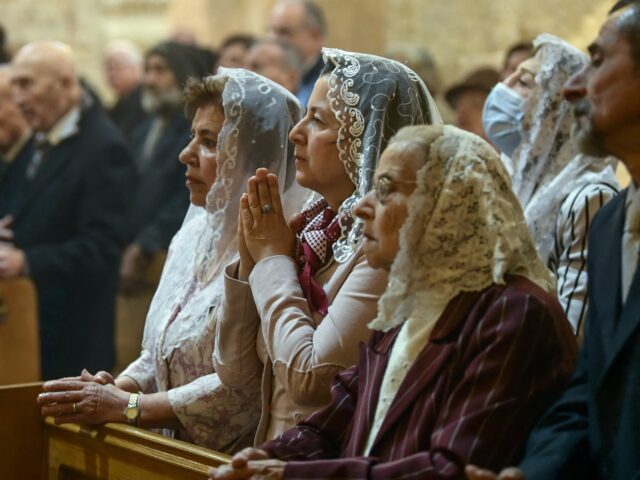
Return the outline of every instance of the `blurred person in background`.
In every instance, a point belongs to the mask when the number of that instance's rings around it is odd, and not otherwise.
[[[18,163],[12,177],[11,198],[3,198],[0,218],[10,216],[12,221],[3,223],[3,242],[0,246],[0,278],[13,278],[23,275],[32,278],[37,288],[40,328],[42,374],[45,379],[78,374],[82,367],[90,365],[95,369],[111,368],[114,360],[114,309],[119,259],[128,237],[127,221],[136,175],[124,138],[91,97],[81,87],[72,50],[67,45],[57,42],[37,42],[24,46],[14,58],[10,71],[12,96],[35,135],[33,154],[26,161]]]
[[[1,203],[15,197],[9,190],[16,187],[16,182],[11,178],[14,165],[27,161],[32,156],[30,139],[32,135],[31,128],[24,118],[18,106],[12,99],[10,84],[10,65],[0,65],[0,210],[7,210],[7,206]],[[0,220],[0,230],[4,223],[10,222],[10,218]]]
[[[288,42],[276,39],[264,39],[253,45],[247,54],[245,67],[249,70],[264,76],[272,80],[281,85],[294,94],[298,91],[303,65],[301,56],[298,50]]]
[[[518,66],[524,61],[532,56],[534,52],[532,42],[518,42],[510,47],[507,51],[504,58],[503,67],[500,73],[500,80],[503,81],[515,72]]]
[[[416,72],[423,81],[432,95],[437,105],[443,120],[447,123],[452,114],[449,106],[442,97],[442,86],[441,77],[434,58],[428,50],[420,45],[416,44],[396,44],[387,49],[384,56],[404,64],[411,69]]]
[[[323,61],[321,51],[327,37],[327,26],[323,11],[317,4],[309,0],[280,0],[272,9],[268,28],[269,36],[281,39],[289,42],[299,50],[303,59],[303,71],[301,83],[297,93],[297,97],[303,105],[307,105],[310,94],[323,68]]]
[[[104,72],[108,84],[115,94],[116,100],[112,107],[108,109],[110,117],[126,136],[130,137],[133,130],[146,119],[147,114],[142,107],[141,99],[142,93],[143,59],[139,48],[131,42],[124,40],[119,40],[108,45],[104,54]]]
[[[228,37],[223,41],[219,49],[219,58],[217,64],[219,66],[229,68],[239,68],[244,67],[247,61],[247,53],[257,40],[254,36],[247,34],[236,34]]]
[[[445,93],[445,97],[447,102],[454,112],[454,119],[453,124],[462,129],[480,136],[486,140],[488,139],[483,128],[482,117],[482,113],[485,101],[494,86],[499,80],[499,73],[493,69],[484,67],[476,70],[471,73],[461,82],[450,87]]]
[[[121,286],[124,292],[133,292],[144,285],[145,272],[154,254],[166,251],[173,236],[180,226],[189,203],[188,193],[184,188],[183,168],[177,160],[179,154],[189,141],[190,125],[184,114],[182,89],[189,76],[199,78],[208,73],[197,48],[170,41],[166,41],[155,46],[146,53],[142,97],[142,106],[149,116],[132,134],[134,158],[141,181],[138,186],[134,203],[130,206],[131,214],[133,239],[125,251],[121,267]]]

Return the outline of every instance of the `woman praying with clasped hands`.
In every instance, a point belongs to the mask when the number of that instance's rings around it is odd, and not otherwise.
[[[262,412],[255,439],[256,444],[275,437],[330,400],[330,383],[335,374],[356,362],[359,343],[369,338],[367,323],[375,316],[376,304],[386,285],[386,272],[372,269],[367,262],[361,246],[362,226],[353,213],[353,206],[371,189],[373,172],[388,140],[401,126],[439,121],[439,116],[425,86],[411,70],[396,62],[379,57],[324,48],[326,66],[311,95],[305,117],[292,129],[289,139],[295,144],[296,182],[317,194],[289,225],[283,213],[278,188],[279,179],[265,169],[258,169],[255,176],[248,180],[247,191],[240,201],[238,241],[240,260],[229,264],[225,272],[224,293],[218,313],[214,365],[222,382],[231,388],[241,389],[262,385]]]

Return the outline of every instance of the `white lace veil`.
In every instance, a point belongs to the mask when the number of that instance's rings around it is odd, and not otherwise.
[[[504,166],[495,151],[479,137],[452,126],[445,126],[442,134],[431,145],[426,163],[417,173],[417,186],[408,203],[407,219],[400,232],[400,250],[390,270],[388,287],[379,301],[378,316],[369,326],[377,330],[387,330],[401,324],[412,315],[419,314],[435,303],[445,304],[463,291],[480,291],[493,283],[504,284],[504,274],[516,274],[527,277],[548,292],[555,292],[555,279],[538,256],[524,219],[521,207],[511,188],[511,183]]]
[[[329,48],[322,48],[325,65],[321,75],[329,75],[329,105],[340,124],[337,144],[340,158],[356,188],[354,194],[343,202],[338,212],[341,234],[333,246],[334,258],[339,262],[345,262],[354,254],[362,237],[362,223],[353,212],[354,205],[372,188],[373,175],[381,154],[390,138],[403,126],[423,124],[441,124],[442,120],[435,104],[425,85],[415,72],[402,64],[392,60],[367,54],[355,53]]]
[[[152,349],[168,323],[177,314],[184,335],[197,328],[197,324],[208,311],[209,307],[219,302],[223,269],[237,253],[236,240],[239,198],[246,189],[247,180],[260,167],[265,167],[279,176],[285,210],[295,212],[300,210],[308,193],[295,183],[295,165],[292,145],[288,140],[289,131],[301,119],[303,110],[298,100],[284,88],[257,74],[241,69],[218,68],[217,76],[227,80],[221,97],[225,118],[218,138],[217,153],[217,177],[207,196],[206,209],[191,205],[181,229],[172,241],[159,285],[149,309],[145,326],[143,348]],[[180,331],[171,335],[179,342]]]
[[[575,117],[568,102],[562,97],[563,86],[570,77],[586,65],[588,58],[576,48],[559,38],[549,34],[542,34],[535,39],[534,44],[540,67],[535,79],[535,85],[524,106],[524,116],[521,133],[522,142],[513,155],[513,187],[525,211],[525,217],[542,258],[547,262],[553,248],[555,224],[562,202],[571,192],[587,183],[605,182],[617,185],[614,172],[615,159],[590,157],[581,154],[571,135]]]

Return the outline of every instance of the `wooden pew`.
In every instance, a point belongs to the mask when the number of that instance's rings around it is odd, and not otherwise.
[[[72,424],[57,426],[51,417],[42,422],[35,400],[41,388],[40,384],[0,387],[0,477],[15,480],[100,480],[104,479],[135,480],[206,479],[210,468],[228,462],[228,456],[141,429],[121,424],[111,424],[95,427]]]
[[[14,384],[40,381],[40,349],[36,291],[33,283],[27,277],[7,280],[0,280],[0,385]]]
[[[37,395],[42,391],[41,382],[22,385],[0,386],[0,478],[15,480],[32,480],[43,478],[43,449],[44,427],[36,400]]]

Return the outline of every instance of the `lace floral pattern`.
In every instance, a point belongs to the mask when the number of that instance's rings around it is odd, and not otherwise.
[[[570,134],[576,119],[561,91],[568,79],[587,64],[588,58],[573,46],[552,35],[544,34],[537,37],[534,43],[540,68],[536,76],[534,88],[525,103],[523,125],[521,133],[522,143],[513,155],[513,187],[524,209],[526,220],[543,261],[547,262],[553,250],[553,233],[562,202],[573,191],[588,183],[602,182],[617,186],[614,170],[616,161],[612,158],[604,159],[581,155]]]
[[[217,163],[217,177],[207,197],[206,209],[191,205],[182,227],[172,241],[161,279],[146,320],[141,356],[123,372],[138,382],[145,392],[169,391],[170,404],[184,427],[177,436],[220,451],[228,451],[236,447],[247,433],[244,429],[254,427],[260,415],[259,392],[248,389],[239,392],[223,386],[214,371],[211,358],[213,352],[216,315],[209,315],[219,303],[222,290],[222,270],[237,251],[236,239],[239,197],[245,190],[247,180],[261,165],[278,174],[285,189],[283,196],[286,210],[299,211],[307,193],[293,182],[295,171],[293,148],[288,139],[289,130],[302,117],[302,107],[294,96],[278,85],[256,74],[240,69],[220,69],[218,75],[226,79],[222,96],[225,119],[218,140]]]
[[[424,84],[414,72],[400,63],[380,57],[328,48],[323,48],[325,67],[321,75],[329,75],[329,96],[330,107],[340,124],[337,143],[340,157],[346,171],[356,187],[354,194],[344,201],[339,210],[341,237],[332,245],[336,261],[343,263],[353,255],[362,236],[362,223],[353,213],[354,206],[372,187],[373,175],[380,156],[390,138],[403,126],[425,124],[441,124],[441,119],[434,102]]]
[[[412,315],[419,315],[434,303],[445,304],[462,291],[479,291],[494,283],[502,284],[505,274],[518,274],[529,278],[547,291],[555,291],[555,281],[538,256],[524,220],[522,210],[512,190],[506,170],[494,150],[478,137],[451,126],[445,126],[443,135],[432,144],[426,164],[417,174],[417,186],[409,202],[408,216],[400,234],[400,251],[391,268],[388,288],[380,300],[378,317],[369,325],[372,329],[387,330],[401,324]]]

